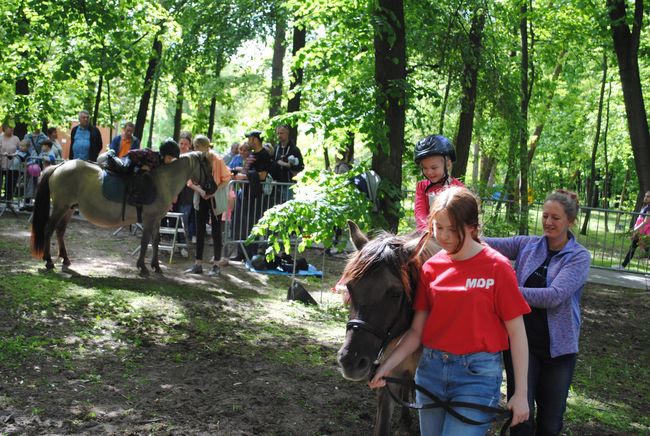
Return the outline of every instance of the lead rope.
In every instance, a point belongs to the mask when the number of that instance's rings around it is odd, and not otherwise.
[[[382,377],[388,383],[392,383],[401,385],[411,389],[419,391],[433,402],[422,405],[415,403],[409,403],[396,396],[388,386],[385,386],[393,400],[404,407],[416,410],[423,410],[437,408],[442,408],[448,413],[462,422],[472,425],[483,425],[498,420],[500,415],[507,418],[500,430],[500,435],[505,436],[512,420],[512,412],[506,409],[465,402],[451,401],[444,401],[434,394],[423,387],[417,384],[412,380],[394,377]],[[471,419],[454,410],[454,407],[461,408],[468,408],[495,414],[495,417],[487,421],[482,422]]]

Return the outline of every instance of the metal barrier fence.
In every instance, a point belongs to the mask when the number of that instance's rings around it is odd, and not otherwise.
[[[0,172],[0,200],[2,204],[0,211],[0,215],[9,210],[15,213],[18,210],[25,210],[28,206],[34,196],[38,178],[34,177],[28,173],[26,163],[21,163],[12,165],[5,155],[1,157],[2,161]]]
[[[628,256],[625,268],[628,272],[645,273],[650,273],[650,254],[643,246],[633,247],[633,242],[631,238],[633,224],[639,216],[638,212],[585,207],[581,207],[574,227],[572,231],[576,236],[578,241],[589,250],[592,256],[592,266],[604,268],[620,268]],[[506,217],[508,201],[489,198],[483,198],[481,205],[481,217],[484,235],[498,237],[514,236],[519,233],[517,226],[507,223]],[[530,204],[528,232],[532,235],[543,235],[542,220],[542,214],[543,202]],[[415,192],[411,191],[404,191],[404,198],[402,202],[405,212],[400,228],[405,229],[415,229],[415,221],[413,212]]]
[[[28,162],[15,162],[5,153],[0,154],[0,217],[8,210],[14,213],[24,210],[31,210],[32,202],[36,192],[38,180],[43,164],[40,158],[36,157],[30,157]],[[57,164],[64,161],[60,160],[54,163]],[[29,168],[34,165],[39,168]]]
[[[637,212],[585,207],[581,207],[574,227],[572,231],[578,240],[592,254],[592,266],[606,268],[620,268],[627,256],[626,270],[631,272],[644,273],[650,273],[649,251],[642,247],[633,246],[633,242],[631,238],[633,225],[640,214]],[[506,202],[486,198],[482,203],[482,219],[486,229],[486,234],[497,237],[517,235],[517,227],[496,224],[506,222],[505,218],[507,211]],[[534,203],[530,205],[528,230],[531,235],[543,235],[542,217],[543,209],[543,203]]]
[[[252,195],[249,181],[233,181],[229,183],[230,198],[234,198],[234,203],[231,199],[227,220],[224,231],[223,245],[226,252],[230,248],[237,251],[237,256],[248,260],[268,241],[260,239],[248,245],[244,244],[254,226],[266,211],[274,206],[285,202],[292,198],[292,193],[290,188],[294,183],[271,182],[269,187],[263,188],[269,192],[258,195]]]
[[[625,260],[627,271],[641,273],[650,273],[650,252],[643,242],[634,245],[631,237],[633,224],[639,216],[638,212],[581,207],[577,221],[573,231],[579,242],[589,250],[592,256],[592,266],[607,268],[619,268]],[[244,257],[249,259],[267,240],[260,240],[247,246],[244,244],[252,228],[262,216],[265,211],[292,198],[291,183],[272,182],[271,193],[258,196],[250,195],[249,181],[230,181],[229,188],[233,199],[224,230],[223,249],[233,247]],[[0,217],[7,211],[29,210],[35,193],[38,178],[28,171],[28,164],[11,165],[6,155],[0,155]],[[481,215],[486,235],[498,237],[517,235],[517,227],[506,224],[507,201],[488,198],[482,200],[482,208]],[[530,207],[528,234],[542,235],[542,203],[532,203]],[[414,192],[406,191],[403,203],[405,213],[400,228],[405,229],[415,229],[413,213]]]

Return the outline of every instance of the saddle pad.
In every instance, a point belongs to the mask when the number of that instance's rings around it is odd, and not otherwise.
[[[150,176],[146,175],[125,177],[104,171],[102,173],[102,193],[105,198],[111,201],[122,203],[126,195],[126,203],[133,206],[148,205],[155,201],[157,192],[156,188]]]
[[[102,175],[102,193],[104,197],[108,200],[120,203],[123,201],[125,193],[126,186],[126,182],[124,177],[111,174],[103,170]]]

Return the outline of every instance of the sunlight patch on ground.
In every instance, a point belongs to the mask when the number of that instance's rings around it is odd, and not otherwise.
[[[294,327],[300,329],[305,329],[312,336],[319,341],[338,345],[342,343],[345,336],[346,326],[346,320],[339,323],[326,322],[319,320],[319,311],[327,311],[328,307],[340,310],[340,296],[323,292],[323,304],[320,304],[318,309],[313,307],[307,306],[301,303],[283,300],[272,300],[265,303],[264,318],[280,323],[289,327]],[[311,295],[318,301],[320,301],[320,295],[316,292]]]
[[[617,401],[613,401],[606,403],[594,398],[588,397],[571,388],[569,394],[567,401],[567,413],[568,417],[579,422],[597,421],[611,427],[618,428],[623,428],[630,426],[637,428],[643,433],[650,431],[650,420],[646,417],[638,416],[634,409],[628,405]]]

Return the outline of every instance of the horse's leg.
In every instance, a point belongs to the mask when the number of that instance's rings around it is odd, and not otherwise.
[[[42,259],[46,262],[46,269],[50,270],[54,269],[54,264],[51,257],[51,237],[55,230],[64,219],[66,209],[59,208],[55,206],[54,209],[45,226],[44,237],[43,255]],[[59,247],[62,242],[62,237],[59,241]]]
[[[75,210],[69,209],[62,217],[56,227],[57,240],[58,244],[59,250],[58,256],[63,260],[63,264],[64,268],[69,267],[71,263],[68,256],[64,240],[64,235],[68,224]]]
[[[159,264],[159,253],[160,231],[159,233],[160,227],[160,221],[156,221],[158,222],[154,224],[154,228],[152,230],[152,255],[151,266],[157,274],[163,274]]]
[[[411,410],[407,407],[401,406],[401,409],[399,423],[399,433],[406,435],[410,434],[410,429],[412,422],[412,417]],[[398,395],[403,401],[408,403],[412,402],[412,398],[413,394],[411,389],[408,387],[400,385]]]
[[[388,386],[377,390],[377,412],[375,420],[375,425],[373,435],[376,436],[388,436],[391,432],[391,419],[393,408],[393,403],[389,393],[387,392]]]
[[[149,272],[145,264],[145,258],[149,243],[151,239],[152,233],[152,227],[153,227],[151,219],[147,218],[143,220],[143,231],[141,239],[141,246],[139,256],[136,264],[139,270],[141,276],[148,276]]]

